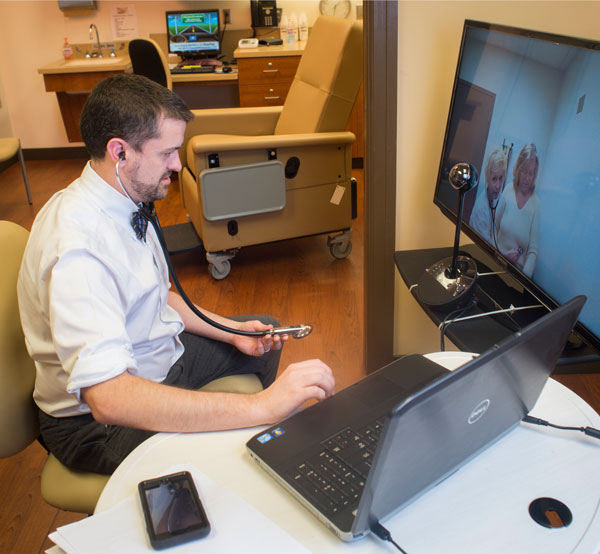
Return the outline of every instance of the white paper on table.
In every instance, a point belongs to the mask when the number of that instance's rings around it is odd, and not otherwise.
[[[309,551],[273,522],[237,495],[218,485],[196,468],[189,466],[176,466],[168,469],[164,474],[187,470],[191,472],[211,526],[210,534],[204,538],[168,549],[179,553],[198,552],[199,544],[205,552],[261,552],[261,554],[304,553]],[[151,547],[147,536],[141,504],[137,494],[132,494],[111,509],[59,528],[48,537],[67,554],[101,554],[126,552],[130,554],[155,552]]]

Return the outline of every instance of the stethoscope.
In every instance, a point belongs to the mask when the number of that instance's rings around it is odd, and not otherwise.
[[[121,161],[125,160],[125,153],[121,152],[115,166],[116,177],[119,184],[128,198],[137,206],[141,215],[151,223],[155,230],[168,267],[169,272],[176,288],[184,301],[194,314],[210,325],[222,331],[238,335],[255,337],[281,335],[290,335],[296,339],[304,338],[310,334],[313,329],[311,325],[300,325],[284,327],[279,327],[263,331],[246,331],[240,330],[223,325],[211,319],[199,310],[188,297],[184,291],[178,279],[170,258],[163,233],[158,218],[155,207],[153,202],[136,204],[132,199],[121,180],[119,172],[119,165]]]

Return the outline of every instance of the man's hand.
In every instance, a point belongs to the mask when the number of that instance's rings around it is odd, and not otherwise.
[[[261,356],[266,352],[273,350],[280,350],[284,342],[288,340],[289,335],[275,336],[268,335],[261,337],[252,337],[237,335],[233,335],[232,343],[238,350],[247,355],[254,356]],[[265,331],[272,328],[272,325],[266,325],[257,320],[242,322],[237,325],[238,329],[246,331]]]
[[[330,368],[320,360],[315,359],[292,364],[288,366],[272,385],[257,395],[264,404],[266,410],[264,423],[274,423],[286,417],[305,402],[313,399],[322,400],[334,394],[335,386],[333,374]]]

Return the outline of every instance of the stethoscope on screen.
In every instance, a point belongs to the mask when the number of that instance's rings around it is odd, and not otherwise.
[[[211,319],[199,310],[188,297],[184,291],[177,277],[170,258],[164,237],[153,202],[145,204],[138,205],[140,214],[150,222],[156,231],[160,245],[163,251],[170,275],[176,288],[184,301],[194,314],[210,325],[222,331],[238,335],[255,337],[281,335],[289,334],[296,339],[304,338],[312,332],[312,325],[300,325],[284,327],[279,327],[263,331],[246,331],[240,330],[223,325]],[[119,165],[121,161],[125,160],[125,153],[121,152],[115,166],[116,177],[121,187],[128,198],[135,204],[121,180],[119,172]]]

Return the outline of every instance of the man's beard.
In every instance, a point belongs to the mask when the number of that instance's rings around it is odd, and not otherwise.
[[[135,178],[130,179],[130,185],[137,198],[140,198],[140,201],[146,203],[164,199],[168,192],[168,185],[161,184],[162,180],[166,178],[170,178],[172,172],[169,171],[162,175],[158,183],[150,187],[147,183],[143,183]]]

